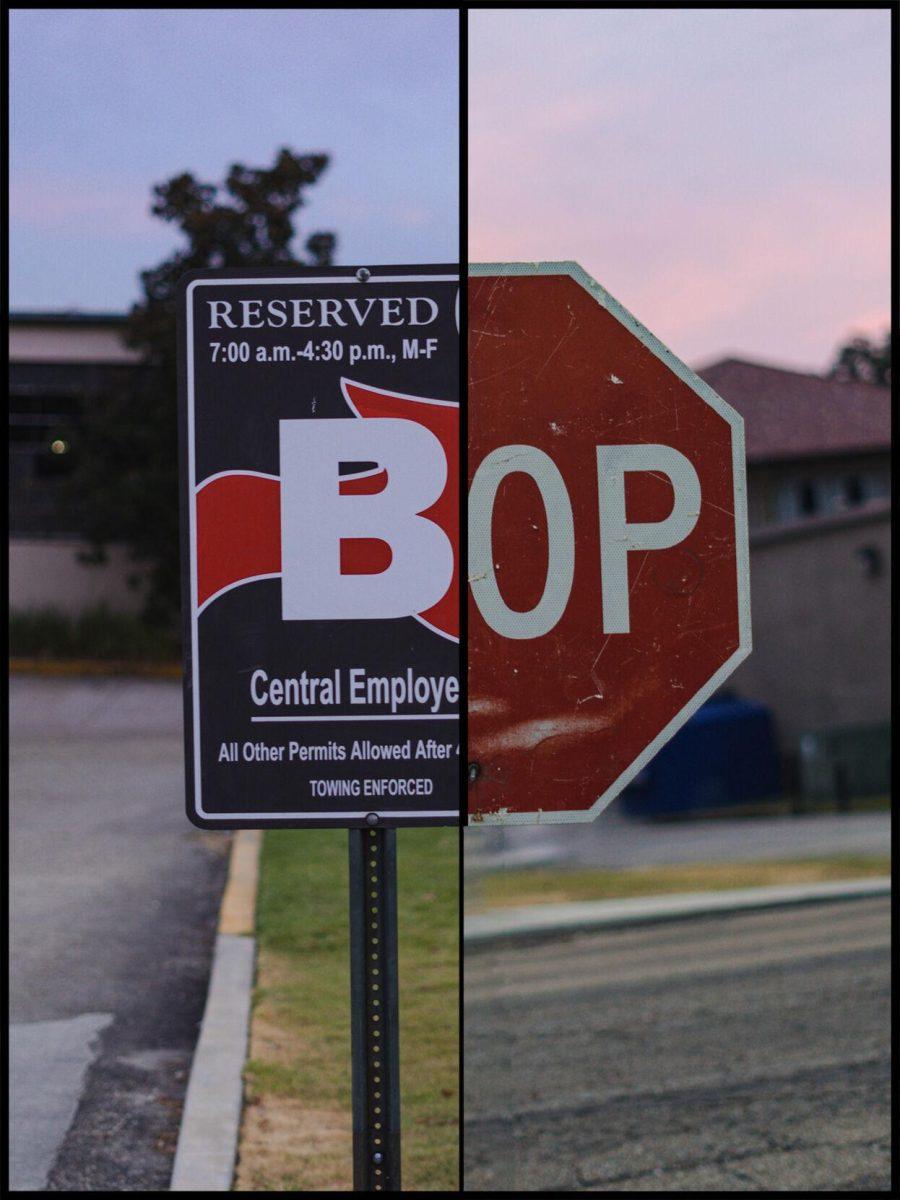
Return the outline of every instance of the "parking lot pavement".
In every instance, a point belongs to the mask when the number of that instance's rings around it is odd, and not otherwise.
[[[10,1027],[9,1095],[10,1103],[10,1178],[12,1190],[42,1190],[52,1168],[56,1152],[74,1117],[87,1071],[93,1060],[97,1035],[110,1023],[111,1015],[90,1013],[67,1020],[14,1024]]]
[[[466,955],[464,1187],[471,1191],[890,1191],[890,902],[888,898],[834,903],[558,938],[547,943],[487,949]]]
[[[180,686],[169,682],[116,680],[69,681],[15,677],[11,680],[10,823],[11,1170],[13,1190],[164,1190],[168,1184],[188,1070],[204,1004],[219,901],[226,871],[227,836],[194,830],[184,816]]]

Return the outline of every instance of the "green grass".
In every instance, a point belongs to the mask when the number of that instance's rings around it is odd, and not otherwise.
[[[11,612],[9,618],[9,653],[14,658],[63,661],[76,659],[119,662],[160,663],[179,662],[181,653],[180,638],[175,632],[151,627],[139,616],[112,612],[105,605],[99,605],[75,617],[52,609]]]
[[[834,799],[816,797],[812,798],[790,799],[787,803],[789,811],[796,812],[807,815],[840,811]],[[880,812],[891,811],[892,807],[891,797],[888,793],[879,795],[854,796],[850,799],[848,812]]]
[[[349,960],[346,830],[328,831],[269,831],[264,838],[258,906],[259,969],[254,1008],[254,1033],[246,1075],[250,1120],[253,1106],[262,1103],[270,1129],[266,1136],[252,1135],[246,1118],[238,1186],[242,1190],[305,1190],[350,1187],[350,1099]],[[401,1080],[404,1190],[458,1190],[459,1035],[458,834],[455,829],[398,830],[398,916],[400,948]],[[314,1154],[298,1156],[297,1139],[285,1139],[285,1153],[273,1153],[272,1128],[277,1127],[280,1106],[283,1113],[292,1105],[333,1116],[344,1132],[320,1142]]]
[[[475,878],[466,888],[466,911],[472,913],[495,907],[573,901],[602,900],[709,890],[807,883],[890,874],[890,855],[837,855],[800,859],[735,863],[681,864],[620,869],[534,868],[497,872]]]
[[[778,797],[729,807],[672,813],[651,814],[644,818],[656,825],[675,824],[686,824],[701,818],[705,821],[721,821],[744,820],[749,824],[758,818],[791,815],[829,814],[841,811],[834,796],[821,795],[811,796],[785,794]],[[891,795],[886,793],[879,794],[850,795],[848,811],[855,812],[891,811]]]

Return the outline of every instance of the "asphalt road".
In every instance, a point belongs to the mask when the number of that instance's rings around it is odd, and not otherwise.
[[[10,814],[11,854],[10,975],[10,1169],[12,1190],[164,1191],[168,1186],[187,1076],[204,1004],[219,901],[226,871],[227,836],[194,830],[183,814],[180,688],[176,684],[117,680],[88,682],[15,678],[11,681]]]
[[[615,931],[466,953],[464,1189],[492,1191],[579,1190],[604,1191],[890,1191],[889,1092],[889,899],[825,904]]]

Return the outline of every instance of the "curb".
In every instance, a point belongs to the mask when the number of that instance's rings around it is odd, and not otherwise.
[[[260,830],[239,830],[232,842],[227,884],[222,900],[207,999],[186,1094],[169,1191],[231,1191],[237,1152],[243,1096],[243,1072],[248,1041],[256,946],[254,931],[255,906],[262,835]]]
[[[474,949],[502,942],[531,941],[559,935],[729,913],[811,903],[880,897],[891,895],[891,878],[887,876],[814,884],[751,888],[591,902],[545,904],[500,910],[467,918],[463,926],[466,947]]]

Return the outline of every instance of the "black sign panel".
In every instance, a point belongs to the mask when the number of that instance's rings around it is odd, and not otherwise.
[[[458,824],[460,798],[459,693],[459,293],[457,266],[200,271],[184,277],[179,304],[182,535],[187,796],[189,819],[204,828]]]

